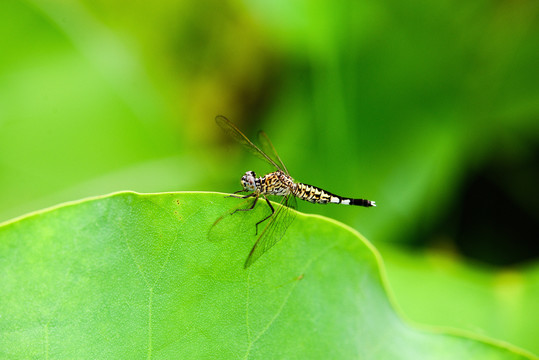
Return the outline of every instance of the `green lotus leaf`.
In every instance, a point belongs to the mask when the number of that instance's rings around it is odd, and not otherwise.
[[[42,358],[47,359],[134,359],[138,358],[193,359],[528,359],[532,356],[510,346],[459,334],[414,327],[405,322],[395,310],[388,295],[381,260],[376,250],[355,231],[326,218],[298,213],[283,239],[247,269],[242,266],[256,238],[254,224],[269,211],[259,204],[254,210],[227,216],[217,229],[211,228],[216,219],[242,201],[214,193],[191,193],[141,194],[123,192],[63,205],[16,219],[0,226],[0,269],[2,284],[0,307],[0,357],[12,359]],[[210,230],[218,232],[218,236],[208,236]]]

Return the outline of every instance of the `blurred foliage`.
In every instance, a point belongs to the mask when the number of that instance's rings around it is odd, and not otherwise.
[[[403,252],[387,247],[381,247],[394,292],[403,313],[409,318],[419,323],[426,323],[437,326],[464,329],[472,333],[494,337],[537,352],[537,326],[539,318],[537,314],[537,300],[539,296],[539,264],[531,265],[518,269],[495,270],[490,267],[476,263],[464,264],[460,258],[435,250],[430,250],[418,253]]]
[[[231,143],[225,148],[212,118],[224,113],[250,136],[264,127],[295,178],[343,195],[377,200],[376,210],[301,204],[301,211],[325,214],[357,228],[374,243],[433,248],[497,266],[516,267],[536,261],[539,251],[536,237],[539,214],[538,178],[539,130],[539,4],[535,1],[378,1],[182,1],[139,2],[115,1],[3,0],[0,4],[0,175],[0,221],[63,201],[125,189],[147,192],[178,190],[213,190],[229,192],[239,189],[238,179],[245,170],[266,171],[264,165]],[[478,320],[476,325],[492,336],[501,336],[496,323]],[[403,297],[416,299],[436,289],[424,287]],[[390,281],[398,276],[401,266],[389,267]],[[385,261],[399,263],[388,250]],[[538,310],[528,316],[539,323]],[[477,305],[474,310],[494,315]],[[513,333],[531,330],[524,325]]]

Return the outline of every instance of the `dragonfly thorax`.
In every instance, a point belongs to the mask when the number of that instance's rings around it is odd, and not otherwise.
[[[261,177],[257,177],[254,171],[247,171],[241,179],[241,183],[244,191],[251,191],[259,194],[270,195],[285,196],[294,191],[296,185],[291,177],[280,170]]]

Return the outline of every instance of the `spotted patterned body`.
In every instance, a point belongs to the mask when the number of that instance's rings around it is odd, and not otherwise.
[[[247,171],[241,179],[242,189],[231,196],[246,199],[253,199],[251,206],[247,208],[236,208],[230,215],[239,212],[254,210],[259,198],[264,199],[271,211],[269,215],[256,223],[255,228],[258,236],[258,225],[268,220],[268,222],[258,237],[245,262],[244,267],[248,267],[280,240],[295,217],[295,212],[288,210],[296,208],[296,198],[314,203],[323,204],[329,203],[369,207],[376,206],[374,201],[342,197],[317,187],[301,183],[296,183],[289,173],[286,167],[278,155],[270,140],[264,132],[259,132],[259,138],[262,148],[266,149],[267,153],[254,144],[233,124],[223,116],[216,116],[216,123],[227,133],[235,139],[256,156],[273,166],[277,170],[262,177],[257,177],[253,171]],[[268,195],[281,196],[281,206],[276,210],[267,197]],[[212,229],[224,219],[224,214],[213,224]],[[250,194],[242,196],[234,195],[245,191]]]
[[[308,201],[312,203],[325,204],[331,203],[338,204],[363,206],[365,207],[376,206],[374,201],[363,199],[359,199],[347,198],[339,196],[317,187],[311,185],[300,183],[295,183],[293,178],[279,169],[278,171],[257,178],[253,171],[248,171],[242,178],[241,182],[245,191],[252,191],[259,195],[267,195],[286,196],[290,194],[302,200]]]

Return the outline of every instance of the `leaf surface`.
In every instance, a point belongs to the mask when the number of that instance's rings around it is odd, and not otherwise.
[[[269,358],[328,359],[527,359],[532,357],[516,349],[456,334],[420,330],[405,323],[395,311],[387,295],[380,258],[370,244],[355,232],[329,219],[299,214],[282,240],[247,270],[242,266],[254,240],[254,224],[268,209],[258,205],[255,210],[228,217],[218,241],[209,241],[208,232],[217,217],[239,201],[216,193],[174,193],[146,195],[125,192],[63,205],[17,219],[0,226],[0,272],[3,284],[0,305],[0,356],[7,358],[130,358],[265,359]]]

